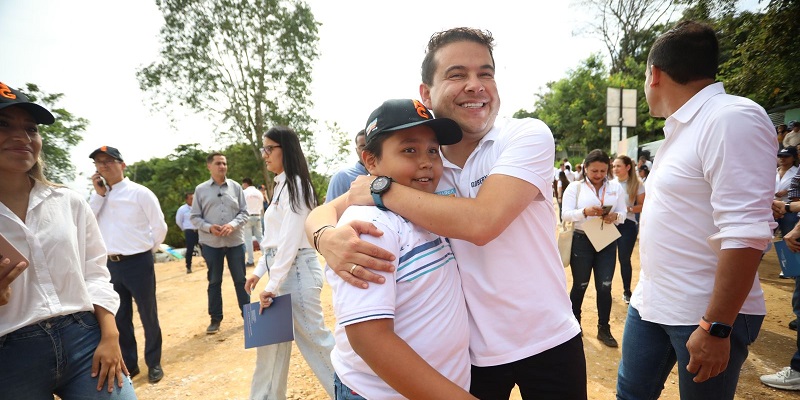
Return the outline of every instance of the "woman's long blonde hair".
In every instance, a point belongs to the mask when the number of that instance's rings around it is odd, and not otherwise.
[[[622,161],[625,165],[629,167],[627,174],[628,176],[626,186],[630,204],[635,204],[635,202],[639,188],[641,182],[637,174],[635,173],[633,164],[631,158],[625,155],[620,155],[616,157],[616,158]]]

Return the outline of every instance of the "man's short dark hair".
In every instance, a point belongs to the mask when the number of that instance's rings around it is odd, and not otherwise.
[[[431,37],[427,46],[426,54],[422,64],[421,71],[422,82],[429,86],[433,84],[433,76],[437,67],[434,58],[436,52],[441,48],[452,43],[466,41],[482,44],[487,48],[492,59],[492,66],[494,66],[493,50],[494,42],[491,32],[473,28],[463,27],[459,27],[435,33]]]
[[[365,136],[365,129],[361,129],[355,136],[354,138],[354,142],[356,142],[359,137],[361,137]]]
[[[206,159],[207,164],[211,164],[213,162],[214,158],[218,156],[224,156],[225,155],[219,152],[213,152],[209,154]]]
[[[252,178],[246,177],[242,179],[242,183],[245,184],[245,183],[249,185],[249,186],[253,186]]]
[[[187,199],[189,196],[194,194],[194,190],[190,191],[186,191],[184,194],[184,199]]]
[[[719,59],[719,44],[714,30],[708,25],[693,21],[685,21],[678,24],[673,28],[659,36],[654,43],[649,53],[647,61],[647,67],[654,65],[666,73],[678,84],[686,84],[693,81],[705,79],[715,79],[718,71]]]

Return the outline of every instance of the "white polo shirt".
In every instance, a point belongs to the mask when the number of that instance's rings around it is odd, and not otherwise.
[[[540,120],[498,118],[492,130],[485,135],[467,160],[463,169],[444,159],[444,172],[436,194],[475,198],[488,175],[500,174],[519,178],[535,186],[541,192],[530,204],[497,238],[481,247],[466,241],[451,239],[462,278],[462,284],[470,318],[470,352],[472,364],[478,366],[500,365],[524,359],[564,343],[579,334],[580,328],[572,313],[571,304],[566,289],[566,276],[558,253],[555,234],[556,218],[552,200],[552,183],[554,156],[554,140],[550,129]]]
[[[664,131],[666,137],[647,181],[647,199],[641,215],[640,244],[641,273],[630,304],[639,311],[643,320],[666,325],[696,325],[706,310],[714,287],[719,249],[751,247],[760,250],[765,249],[777,224],[772,219],[771,206],[774,193],[775,156],[777,149],[773,127],[764,109],[749,99],[725,94],[722,82],[705,87],[666,120]],[[763,316],[767,311],[757,275],[740,313]]]

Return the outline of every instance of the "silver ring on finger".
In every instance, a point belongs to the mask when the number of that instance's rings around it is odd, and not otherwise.
[[[353,264],[353,265],[350,269],[349,271],[351,275],[354,275],[354,272],[356,268],[357,267],[359,266],[357,264]]]

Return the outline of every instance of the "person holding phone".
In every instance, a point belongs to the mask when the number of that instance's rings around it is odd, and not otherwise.
[[[39,132],[39,124],[52,124],[56,120],[48,110],[32,102],[21,92],[0,82],[0,186],[0,232],[30,263],[21,262],[9,269],[10,259],[4,256],[0,262],[0,341],[0,400],[52,398],[54,394],[62,398],[136,400],[127,368],[123,361],[114,315],[119,307],[119,297],[113,288],[106,265],[106,249],[94,216],[87,202],[77,193],[48,181],[44,175],[42,159],[42,137]]]
[[[617,245],[616,241],[597,251],[581,228],[588,219],[602,218],[605,223],[618,225],[624,222],[627,214],[625,198],[626,194],[618,182],[607,179],[610,162],[609,156],[601,150],[595,149],[587,155],[584,164],[585,178],[574,182],[565,189],[562,200],[563,204],[562,218],[566,222],[573,221],[574,231],[570,263],[573,281],[570,296],[573,312],[580,323],[581,317],[581,307],[593,270],[595,275],[595,287],[597,292],[598,330],[597,339],[607,346],[616,348],[618,344],[611,332],[609,323],[611,307],[611,284],[615,269]]]

